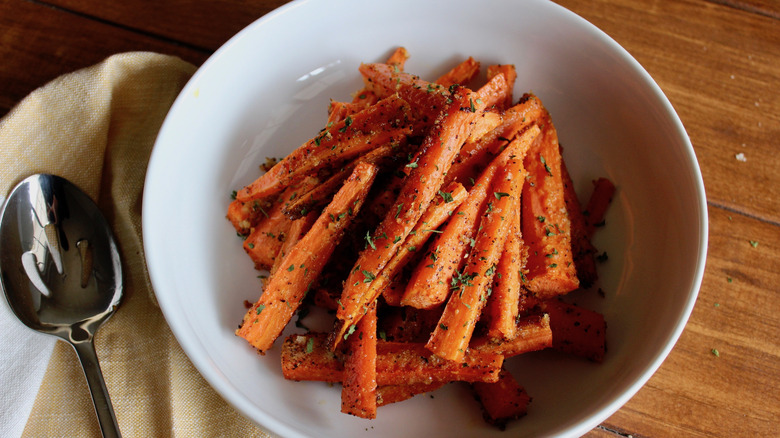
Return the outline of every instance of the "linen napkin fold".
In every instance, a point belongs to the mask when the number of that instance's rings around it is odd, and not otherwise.
[[[56,174],[71,180],[95,200],[113,228],[123,260],[125,298],[121,307],[96,335],[95,347],[123,436],[160,437],[269,436],[224,402],[199,374],[178,345],[154,300],[144,261],[141,231],[141,200],[146,167],[158,131],[171,104],[196,68],[178,58],[147,52],[133,52],[111,56],[100,64],[60,77],[29,95],[0,121],[0,196],[6,195],[14,185],[30,174],[43,172]],[[0,330],[9,332],[0,339],[0,384],[3,388],[0,398],[0,436],[59,437],[99,437],[100,432],[86,383],[74,351],[67,344],[39,335],[15,321],[3,299],[0,315]]]

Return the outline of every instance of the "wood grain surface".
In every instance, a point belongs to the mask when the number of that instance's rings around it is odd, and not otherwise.
[[[707,268],[697,304],[681,339],[658,371],[626,405],[588,435],[596,437],[653,437],[686,436],[698,437],[775,436],[780,432],[780,173],[780,2],[773,0],[560,0],[556,1],[599,27],[632,54],[649,71],[676,109],[690,137],[702,170],[708,199],[710,230]],[[94,0],[0,0],[0,117],[30,92],[59,75],[97,63],[111,54],[133,50],[147,50],[176,55],[198,65],[230,37],[256,19],[287,2],[276,0],[230,0],[206,1],[178,0],[105,2]]]

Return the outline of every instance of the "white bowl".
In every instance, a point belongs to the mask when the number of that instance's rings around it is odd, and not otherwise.
[[[175,102],[161,130],[148,169],[143,208],[144,245],[152,282],[166,319],[190,359],[215,390],[244,415],[269,431],[285,436],[547,436],[576,436],[590,430],[623,405],[650,377],[674,346],[694,305],[704,269],[707,243],[707,214],[704,188],[695,155],[681,122],[664,94],[641,66],[611,38],[571,12],[547,1],[410,1],[376,2],[311,0],[293,2],[259,19],[225,44],[198,71]],[[433,394],[380,408],[376,420],[363,420],[340,413],[340,388],[318,383],[285,381],[280,372],[278,349],[262,358],[233,334],[245,311],[244,300],[255,301],[260,294],[259,279],[225,215],[231,192],[254,180],[265,157],[283,156],[322,128],[329,99],[345,100],[360,87],[359,62],[380,62],[399,44],[412,53],[405,70],[433,79],[463,58],[473,56],[484,64],[513,63],[518,71],[516,95],[531,90],[543,100],[557,125],[566,160],[582,199],[588,195],[592,178],[607,176],[618,186],[616,196],[607,217],[607,226],[597,234],[595,244],[610,257],[600,270],[603,298],[592,292],[578,297],[580,304],[602,312],[608,322],[608,352],[603,364],[595,364],[546,351],[510,360],[511,369],[533,398],[528,415],[500,432],[483,423],[478,405],[463,386],[449,385]]]

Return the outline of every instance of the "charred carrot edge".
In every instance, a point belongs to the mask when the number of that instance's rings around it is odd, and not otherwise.
[[[525,157],[525,166],[528,172],[528,179],[523,190],[522,201],[522,236],[529,249],[527,262],[528,276],[527,288],[541,299],[547,298],[568,293],[579,286],[571,245],[571,224],[566,211],[561,166],[561,157],[559,148],[557,132],[548,113],[540,121],[543,126],[542,133]]]
[[[516,324],[516,336],[510,340],[503,340],[482,336],[473,338],[469,350],[489,352],[500,354],[507,358],[534,351],[538,351],[552,347],[554,338],[550,318],[547,314],[536,314],[519,318]]]
[[[436,83],[445,87],[448,87],[455,84],[466,85],[474,79],[478,75],[480,68],[480,63],[472,57],[470,57],[455,66],[438,78],[435,82]]]
[[[361,207],[377,173],[377,167],[367,163],[360,163],[316,221],[309,232],[296,244],[284,258],[279,269],[272,277],[259,299],[247,312],[236,334],[245,339],[262,354],[268,350],[290,320],[314,280],[320,273],[347,227]]]
[[[565,160],[561,159],[561,168],[564,193],[564,200],[571,225],[571,245],[573,253],[573,258],[580,287],[587,288],[593,285],[598,280],[598,275],[595,257],[596,249],[591,242],[585,217],[575,189],[574,184],[567,168]]]
[[[526,413],[531,399],[526,391],[506,369],[502,369],[499,375],[499,380],[494,383],[474,382],[471,386],[477,399],[483,408],[483,417],[487,423],[504,430],[508,422],[523,417]]]
[[[372,237],[376,245],[368,247],[360,253],[353,269],[347,277],[341,299],[342,306],[337,311],[337,320],[332,339],[332,347],[337,346],[347,329],[362,317],[363,308],[375,300],[381,291],[372,291],[370,286],[400,247],[439,191],[443,178],[462,145],[462,139],[467,136],[473,120],[480,108],[474,108],[464,111],[473,101],[472,93],[462,88],[458,93],[452,95],[452,101],[440,118],[423,141],[421,147],[423,151],[417,160],[406,165],[412,169],[403,186],[394,205],[377,227]]]
[[[444,386],[448,382],[435,382],[430,384],[426,383],[395,385],[388,385],[377,387],[377,406],[383,406],[407,400],[417,395],[434,391]]]
[[[268,216],[260,220],[253,228],[243,243],[243,248],[253,261],[257,269],[271,269],[276,262],[277,256],[282,247],[286,235],[292,225],[292,220],[284,214],[284,208],[287,202],[296,197],[298,192],[305,192],[318,183],[317,178],[309,177],[298,183],[287,187],[263,214]]]
[[[369,419],[376,418],[377,404],[377,393],[376,366],[377,352],[376,348],[377,338],[377,320],[376,301],[369,308],[364,317],[358,322],[355,332],[350,335],[346,342],[347,351],[344,366],[341,400],[341,412]]]
[[[530,129],[504,150],[482,173],[466,199],[458,208],[442,231],[430,245],[428,251],[423,259],[415,268],[408,283],[401,304],[419,308],[429,308],[443,303],[449,295],[453,274],[460,269],[471,239],[477,227],[478,218],[489,195],[488,191],[492,180],[498,168],[502,167],[512,155],[521,155],[540,131],[535,127]]]
[[[556,299],[543,301],[540,306],[541,310],[549,314],[553,343],[553,349],[569,354],[585,358],[595,362],[602,362],[606,351],[606,324],[603,314],[571,304],[565,303]]]
[[[468,179],[477,177],[482,168],[488,164],[491,158],[496,156],[514,137],[535,123],[543,115],[543,109],[539,100],[530,95],[525,95],[518,104],[506,110],[502,115],[503,123],[490,132],[484,135],[477,142],[468,142],[464,145],[447,175],[445,182],[458,181],[464,184],[468,189],[471,185]]]
[[[501,65],[490,65],[487,69],[487,76],[489,80],[499,74],[503,74],[508,85],[509,91],[503,103],[501,103],[500,107],[507,108],[511,106],[513,101],[513,89],[517,78],[517,74],[515,66],[510,64],[505,64]]]
[[[394,94],[363,110],[333,125],[305,143],[292,152],[253,182],[237,192],[236,199],[242,202],[265,198],[281,191],[289,184],[321,168],[334,165],[350,160],[367,152],[379,145],[399,142],[411,133],[409,122],[409,104]]]
[[[485,321],[489,338],[512,339],[516,336],[516,324],[519,308],[519,301],[522,289],[521,272],[525,263],[521,237],[519,235],[519,214],[515,214],[509,229],[504,249],[497,265],[494,284],[481,318]],[[519,202],[511,208],[519,210]]]
[[[499,169],[491,185],[491,191],[472,247],[465,266],[455,279],[459,283],[456,290],[451,293],[441,318],[425,347],[440,357],[458,362],[462,360],[471,339],[475,327],[487,299],[499,259],[507,238],[506,228],[514,219],[517,205],[525,177],[522,156],[511,155],[505,166]]]
[[[284,211],[289,217],[294,218],[302,217],[310,211],[327,203],[332,196],[338,189],[346,178],[351,174],[358,162],[367,162],[376,165],[381,168],[386,164],[385,161],[389,161],[396,152],[404,149],[406,142],[405,138],[399,143],[393,143],[380,146],[373,150],[347,164],[322,183],[315,186],[305,193],[298,196],[288,204],[285,205]]]
[[[457,363],[439,358],[426,349],[422,343],[390,342],[378,340],[377,345],[377,387],[391,385],[411,385],[458,381],[471,382],[496,382],[504,360],[502,355],[484,351],[468,350],[463,363]],[[344,354],[341,348],[331,352],[327,344],[329,334],[310,332],[305,334],[293,334],[287,337],[282,346],[281,355],[282,373],[287,380],[308,381],[342,382],[344,371],[343,365]]]
[[[592,237],[595,229],[603,223],[606,212],[612,200],[615,190],[614,184],[608,178],[599,178],[593,182],[594,186],[593,192],[587,205],[586,212],[586,219],[588,235]]]
[[[467,196],[465,188],[459,183],[453,183],[439,191],[437,195],[413,228],[409,233],[399,250],[395,253],[379,274],[370,284],[368,295],[377,296],[389,286],[393,279],[406,265],[414,256],[417,251],[421,251],[429,238],[440,232],[438,228],[450,217]],[[372,246],[377,245],[371,238],[368,243]]]

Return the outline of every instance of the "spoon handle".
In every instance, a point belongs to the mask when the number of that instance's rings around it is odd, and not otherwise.
[[[84,372],[95,408],[102,434],[104,438],[117,438],[121,436],[118,425],[109,396],[100,368],[92,339],[72,343],[78,356]]]

